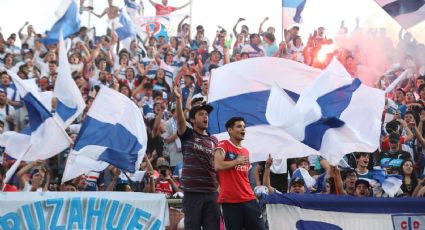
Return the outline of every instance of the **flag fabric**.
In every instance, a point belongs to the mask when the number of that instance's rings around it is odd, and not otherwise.
[[[147,135],[142,114],[134,103],[129,98],[118,92],[108,88],[102,87],[95,99],[83,123],[73,149],[70,154],[64,172],[63,181],[68,181],[84,173],[91,171],[102,171],[110,164],[115,166],[122,170],[133,173],[137,170],[136,165],[141,162],[146,149],[147,141]]]
[[[128,38],[135,37],[136,34],[132,20],[128,14],[126,10],[127,9],[122,9],[119,17],[115,26],[115,31],[117,34],[120,41],[125,39]]]
[[[375,168],[372,171],[372,173],[373,179],[377,181],[381,186],[385,193],[389,195],[389,197],[394,197],[400,189],[400,188],[402,184],[402,177],[401,175],[391,174],[386,174],[384,170],[385,169]]]
[[[68,127],[83,111],[86,105],[80,91],[77,86],[74,80],[72,79],[70,65],[68,61],[67,52],[63,38],[60,32],[59,41],[59,58],[58,75],[56,81],[55,80],[54,94],[57,99],[57,103],[55,116],[65,124],[65,127]]]
[[[425,20],[425,1],[421,0],[375,0],[379,6],[398,22],[403,28],[407,29]]]
[[[296,102],[291,99],[284,90],[275,87],[271,90],[280,92],[271,93],[267,107],[266,116],[269,123],[284,130],[296,139],[310,148],[319,152],[332,165],[337,165],[345,154],[353,152],[372,152],[378,149],[381,126],[381,118],[385,102],[385,96],[383,91],[363,85],[359,79],[353,79],[335,57],[325,70],[318,76],[316,80],[305,89]]]
[[[141,7],[136,1],[132,0],[124,0],[124,3],[126,7],[126,10],[131,19],[132,18],[139,16],[139,14]]]
[[[167,29],[171,26],[170,23],[170,16],[157,16],[141,17],[141,16],[133,19],[136,26],[136,31],[137,33],[141,38],[143,40],[150,34],[157,39],[161,36],[164,36],[168,42],[168,33]]]
[[[79,17],[79,12],[78,5],[76,0],[71,1],[65,1],[69,4],[66,9],[67,9],[64,13],[48,32],[46,37],[40,40],[46,44],[51,44],[56,43],[59,39],[59,34],[61,30],[64,38],[66,38],[75,33],[79,31],[81,21]],[[58,11],[62,12],[64,7],[61,5]]]
[[[68,148],[71,142],[66,132],[60,124],[36,97],[27,86],[15,73],[8,71],[8,74],[12,79],[17,88],[19,93],[23,100],[28,112],[29,122],[29,128],[27,133],[5,132],[0,139],[0,146],[4,146],[7,153],[15,159],[19,158],[24,153],[26,153],[21,160],[32,161],[39,159],[47,159],[59,153],[65,149]]]
[[[304,183],[305,192],[308,193],[310,193],[310,188],[313,188],[316,183],[316,180],[312,177],[311,177],[309,173],[306,169],[302,168],[297,168],[293,173],[291,179],[291,181],[296,179],[297,178],[303,179]]]
[[[50,91],[39,92],[38,89],[37,83],[35,78],[30,79],[22,80],[22,82],[27,90],[27,91],[32,93],[35,98],[37,98],[47,110],[48,111],[52,111],[52,92]]]
[[[277,82],[292,94],[294,98],[304,90],[304,88],[312,82],[316,76],[320,74],[321,70],[290,60],[270,57],[259,57],[235,62],[213,70],[210,82],[208,102],[214,109],[209,116],[209,132],[221,140],[229,139],[224,123],[233,116],[240,116],[244,117],[246,125],[246,134],[243,144],[250,152],[250,162],[265,161],[270,153],[274,159],[283,159],[308,155],[317,154],[317,152],[305,146],[281,129],[270,125],[265,117],[267,102],[269,96],[272,83]]]
[[[294,24],[298,24],[302,22],[302,18],[301,15],[307,1],[308,0],[282,0],[282,24],[284,28],[287,28]]]
[[[388,229],[423,229],[423,225],[425,217],[424,212],[425,199],[415,198],[392,199],[378,198],[360,198],[349,196],[328,195],[318,194],[275,194],[269,196],[263,195],[266,202],[266,209],[269,229],[290,230],[296,229],[301,230],[317,230],[321,229],[332,230],[365,230]]]
[[[136,31],[139,36],[143,39],[150,33],[157,39],[161,36],[165,37],[167,41],[170,36],[178,36],[178,25],[181,20],[188,15],[178,14],[179,15],[156,16],[143,17],[141,16],[133,18],[134,23],[136,27]]]

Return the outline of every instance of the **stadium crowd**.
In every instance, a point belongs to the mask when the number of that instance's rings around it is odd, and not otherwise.
[[[134,39],[128,49],[121,47],[113,29],[106,32],[96,31],[97,36],[88,36],[95,28],[80,27],[80,31],[66,40],[70,45],[68,56],[73,78],[87,104],[85,112],[67,130],[70,137],[75,140],[85,116],[101,86],[112,88],[127,96],[139,107],[148,131],[148,144],[146,154],[138,175],[128,175],[112,165],[100,172],[89,172],[70,181],[62,182],[61,177],[70,148],[49,159],[22,163],[8,184],[2,183],[6,172],[15,161],[2,149],[0,161],[0,187],[9,192],[17,191],[115,191],[163,193],[169,198],[182,198],[184,189],[181,185],[183,164],[182,138],[188,138],[179,132],[179,99],[187,124],[191,128],[191,111],[207,102],[212,69],[248,58],[267,57],[285,58],[323,69],[335,55],[353,77],[357,79],[367,65],[379,65],[380,75],[374,76],[375,86],[384,90],[405,70],[409,70],[409,76],[400,82],[387,95],[386,105],[382,120],[381,148],[372,153],[352,153],[345,156],[340,166],[330,166],[325,159],[317,156],[287,160],[288,171],[283,173],[279,171],[280,160],[269,158],[262,162],[252,163],[249,172],[250,189],[259,196],[263,193],[317,193],[347,195],[362,197],[388,197],[374,175],[375,171],[384,170],[385,174],[401,175],[402,183],[394,197],[423,197],[425,193],[425,68],[425,45],[417,42],[408,32],[400,31],[400,38],[396,45],[385,35],[385,29],[357,27],[350,33],[342,21],[339,33],[334,36],[327,36],[324,27],[319,27],[306,38],[299,36],[301,27],[294,26],[285,30],[283,41],[277,41],[275,27],[263,28],[268,18],[261,22],[258,30],[242,25],[245,19],[239,18],[231,31],[221,27],[214,38],[206,38],[203,25],[198,25],[192,34],[186,17],[180,22],[177,36],[168,37],[155,37],[149,34],[145,40]],[[44,45],[39,39],[45,35],[36,32],[34,27],[27,23],[18,29],[16,34],[0,34],[0,121],[1,131],[21,131],[29,125],[27,112],[10,77],[5,70],[11,70],[23,79],[35,79],[40,92],[53,90],[58,69],[58,49],[56,45]],[[370,52],[359,36],[386,49],[385,57],[378,63],[369,62]],[[158,15],[170,13],[181,8],[169,7],[164,0],[162,4],[150,2],[156,7]],[[119,9],[115,9],[110,0],[110,5],[101,16],[117,17]],[[310,178],[294,177],[292,173],[301,167],[310,173]],[[336,49],[321,56],[321,47],[331,45]],[[92,8],[82,8],[84,13],[94,12]],[[53,98],[53,112],[56,103]],[[19,38],[20,46],[16,45]]]

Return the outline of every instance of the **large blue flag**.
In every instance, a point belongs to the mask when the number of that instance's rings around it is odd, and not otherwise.
[[[282,14],[283,24],[282,24],[284,28],[288,28],[290,26],[294,24],[298,24],[302,22],[302,18],[301,15],[304,9],[307,0],[282,0]]]
[[[108,88],[102,87],[91,107],[84,121],[78,136],[73,150],[70,155],[66,165],[62,181],[67,181],[90,171],[101,171],[111,164],[122,170],[134,173],[137,170],[136,165],[142,161],[147,145],[147,135],[142,114],[135,104],[129,98],[118,92]]]
[[[67,9],[64,13],[60,18],[52,27],[47,33],[46,37],[41,39],[42,42],[46,44],[50,44],[57,43],[59,39],[60,31],[62,30],[63,35],[64,39],[75,33],[79,31],[80,27],[81,19],[80,21],[79,14],[78,5],[76,1],[74,0],[70,0]],[[63,6],[60,7],[63,8]]]
[[[210,133],[215,135],[219,140],[228,139],[227,131],[224,125],[227,120],[234,116],[241,116],[245,118],[247,128],[244,143],[245,147],[249,149],[251,162],[263,161],[267,159],[269,152],[274,159],[279,159],[304,156],[306,155],[317,154],[317,151],[307,148],[283,130],[270,125],[266,118],[266,112],[267,102],[273,82],[277,82],[295,99],[307,86],[311,84],[316,76],[320,74],[321,70],[293,61],[285,59],[268,57],[261,57],[235,62],[213,70],[212,71],[208,101],[214,109],[210,114],[209,119],[209,129]]]

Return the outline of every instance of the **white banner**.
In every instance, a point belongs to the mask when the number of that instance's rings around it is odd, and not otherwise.
[[[300,230],[316,230],[320,229],[333,230],[375,230],[379,229],[386,230],[421,230],[425,229],[425,200],[421,198],[357,198],[349,196],[292,194],[276,195],[268,196],[267,211],[267,217],[270,230],[291,230],[295,229]]]
[[[164,229],[169,221],[168,205],[165,196],[161,194],[112,192],[42,192],[38,193],[34,192],[19,192],[11,193],[0,193],[0,229],[6,230],[11,229],[123,229],[134,229],[155,230]]]

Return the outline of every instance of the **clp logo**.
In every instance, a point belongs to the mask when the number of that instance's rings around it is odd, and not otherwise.
[[[425,230],[425,215],[393,215],[392,218],[393,222],[393,226],[395,230]]]

